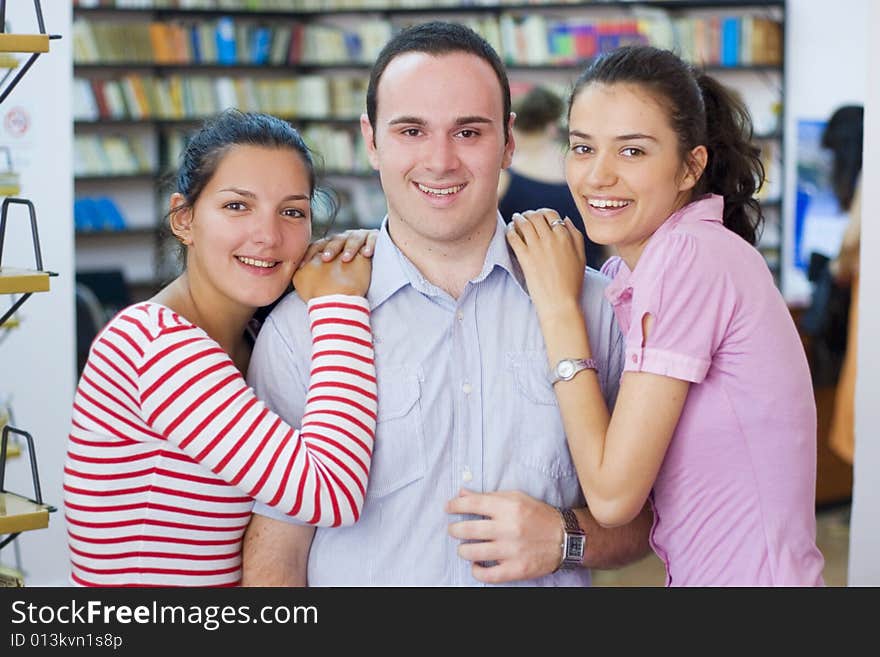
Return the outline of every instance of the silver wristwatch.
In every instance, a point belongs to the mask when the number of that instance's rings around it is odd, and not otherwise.
[[[565,569],[573,569],[582,567],[586,545],[586,536],[584,531],[580,526],[576,516],[572,509],[557,508],[563,521],[562,559],[556,570]]]
[[[557,363],[552,372],[551,385],[558,383],[560,381],[567,381],[572,379],[579,372],[586,369],[592,369],[598,371],[598,364],[593,358],[588,359],[562,359]]]

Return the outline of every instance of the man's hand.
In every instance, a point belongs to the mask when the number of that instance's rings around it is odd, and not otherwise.
[[[459,556],[473,563],[472,574],[478,581],[494,584],[539,578],[553,573],[559,565],[562,557],[563,524],[558,510],[521,492],[509,491],[480,494],[462,490],[460,496],[448,502],[445,509],[449,513],[479,515],[485,518],[456,522],[449,525],[449,535],[469,541],[459,545]],[[587,545],[583,567],[603,569],[619,568],[642,558],[650,551],[648,536],[654,519],[650,503],[646,503],[639,515],[627,525],[610,529],[601,527],[586,508],[573,509],[587,536]],[[476,562],[497,562],[497,565],[483,566]]]
[[[479,515],[485,518],[451,523],[448,530],[451,536],[473,542],[462,542],[458,549],[459,556],[472,562],[472,575],[479,581],[493,584],[538,578],[552,573],[560,563],[562,553],[563,525],[557,509],[520,492],[509,491],[480,494],[462,490],[460,496],[449,501],[446,506],[447,513]],[[480,562],[497,562],[484,567]]]

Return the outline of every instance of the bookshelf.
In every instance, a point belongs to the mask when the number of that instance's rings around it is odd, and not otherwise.
[[[0,205],[0,294],[10,296],[10,305],[0,313],[0,334],[12,330],[23,330],[15,312],[34,294],[50,291],[50,277],[58,275],[44,269],[37,225],[37,214],[33,201],[19,196],[21,190],[13,170],[11,155],[7,151],[8,171]],[[57,509],[43,502],[33,438],[29,432],[13,426],[11,405],[7,399],[0,410],[0,550],[14,541],[21,532],[46,528],[49,524],[49,514]],[[9,57],[2,66],[8,71],[0,80],[0,102],[6,100],[41,55],[50,51],[51,41],[61,36],[47,34],[39,0],[34,0],[33,4],[38,34],[6,33],[7,2],[0,0],[0,52]],[[8,227],[14,220],[13,215],[22,207],[27,209],[35,266],[27,267],[2,265]],[[34,492],[33,499],[6,489],[7,460],[22,456],[20,437],[26,441]],[[24,579],[19,569],[0,566],[0,586],[24,586]],[[21,374],[14,369],[5,368],[4,387]]]
[[[76,196],[110,196],[124,215],[127,237],[96,236],[92,231],[76,231],[78,268],[113,264],[113,254],[131,282],[147,296],[175,274],[157,235],[167,193],[160,180],[172,167],[188,133],[206,117],[227,106],[270,112],[293,122],[322,159],[326,185],[337,193],[342,208],[333,229],[375,225],[386,210],[377,177],[370,169],[358,130],[370,65],[393,32],[413,23],[436,19],[460,21],[479,31],[496,48],[508,67],[514,96],[537,82],[565,91],[591,55],[623,43],[644,42],[674,49],[687,59],[699,63],[743,95],[753,114],[771,183],[760,196],[768,220],[760,247],[773,271],[778,274],[781,237],[785,0],[760,1],[528,2],[477,0],[467,3],[449,0],[78,0],[74,5],[74,128],[77,139],[94,150],[94,140],[128,140],[133,162],[76,176]],[[141,269],[134,272],[132,251],[116,248],[120,240],[142,242]]]

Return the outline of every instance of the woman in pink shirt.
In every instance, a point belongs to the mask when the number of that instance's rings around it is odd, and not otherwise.
[[[815,543],[816,412],[807,361],[791,316],[755,243],[763,217],[754,195],[765,177],[756,148],[750,144],[751,122],[744,105],[708,75],[697,73],[670,52],[643,46],[619,49],[597,59],[580,77],[570,100],[566,178],[592,241],[614,246],[618,254],[602,270],[614,279],[606,291],[625,337],[626,362],[615,407],[610,415],[601,395],[578,297],[584,263],[584,246],[571,222],[548,210],[515,217],[508,239],[519,259],[539,315],[571,451],[590,511],[603,526],[623,525],[637,515],[648,497],[656,513],[651,544],[666,566],[668,586],[822,585],[823,558]]]

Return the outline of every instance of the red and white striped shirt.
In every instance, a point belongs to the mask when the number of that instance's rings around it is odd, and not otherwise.
[[[64,477],[64,497],[74,584],[103,586],[229,586],[241,582],[241,543],[255,498],[305,522],[321,526],[347,525],[357,521],[363,503],[371,461],[376,417],[376,385],[368,305],[365,298],[335,295],[316,298],[309,303],[313,348],[308,399],[300,431],[289,426],[257,399],[226,352],[205,332],[166,307],[148,301],[121,311],[97,336],[77,388]]]

